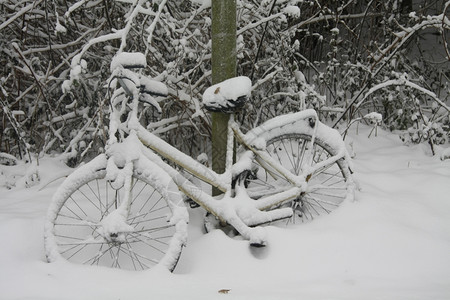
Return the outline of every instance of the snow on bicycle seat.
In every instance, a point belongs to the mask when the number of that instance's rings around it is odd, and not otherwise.
[[[117,55],[113,58],[111,62],[110,68],[111,72],[120,67],[122,67],[126,69],[145,68],[147,65],[146,58],[144,54],[139,52],[134,53],[128,52],[122,52]]]
[[[203,104],[208,111],[217,112],[232,113],[242,108],[250,95],[252,84],[250,79],[244,76],[240,76],[225,80],[208,88],[207,88],[203,95]]]

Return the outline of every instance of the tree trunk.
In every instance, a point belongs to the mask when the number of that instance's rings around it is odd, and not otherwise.
[[[236,76],[236,0],[212,0],[212,83],[215,84],[225,80]],[[229,114],[214,112],[212,115],[212,169],[217,173],[222,174],[225,170],[227,135],[227,125],[229,118]],[[212,192],[214,196],[222,193],[214,187]]]

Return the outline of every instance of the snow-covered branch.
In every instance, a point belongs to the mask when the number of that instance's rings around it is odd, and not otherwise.
[[[7,27],[8,26],[19,18],[23,16],[31,10],[38,6],[43,0],[36,0],[38,1],[34,1],[26,6],[22,8],[12,17],[11,17],[6,21],[1,24],[0,25],[0,31]]]
[[[416,84],[410,81],[404,77],[397,79],[389,80],[376,85],[369,89],[369,90],[360,101],[356,104],[354,108],[357,109],[368,99],[368,97],[377,91],[385,89],[391,86],[404,86],[409,87],[418,91],[428,96],[438,103],[437,104],[443,108],[448,112],[450,112],[450,108],[441,100],[437,97],[435,93]]]
[[[15,128],[20,129],[24,144],[30,145],[30,151],[67,151],[76,154],[75,163],[101,149],[107,137],[108,82],[111,58],[122,51],[146,53],[147,66],[141,73],[167,85],[170,96],[156,100],[162,111],[158,113],[143,104],[139,116],[141,123],[180,149],[194,155],[209,151],[210,115],[204,110],[200,99],[203,92],[211,83],[211,14],[209,1],[70,0],[63,6],[54,1],[21,2],[17,0],[6,0],[0,8],[0,41],[4,46],[0,54],[3,70],[0,79],[5,105],[12,111],[23,111],[23,115],[10,114],[11,122],[3,111],[5,123],[1,124],[0,151],[18,155],[17,146],[9,147],[7,140],[17,141]],[[371,0],[366,6],[351,0],[333,3],[320,1],[259,1],[241,0],[237,6],[237,74],[252,77],[253,92],[238,118],[247,129],[274,116],[307,108],[315,108],[321,117],[338,123],[357,114],[364,116],[369,108],[364,104],[371,100],[371,112],[378,108],[388,111],[384,120],[397,129],[396,112],[401,108],[402,92],[412,97],[420,95],[416,102],[432,100],[441,112],[449,113],[445,87],[448,82],[449,51],[446,36],[450,27],[448,12],[450,1],[441,6],[417,8],[399,6],[397,0]],[[411,49],[423,45],[423,40],[413,38],[428,28],[435,28],[443,42],[430,53],[430,47]],[[447,120],[439,116],[432,119],[436,107],[419,108],[424,103],[402,112],[408,120],[400,124],[410,124],[411,116],[418,108],[435,123]],[[379,95],[383,90],[391,99],[381,103]],[[428,43],[432,38],[428,35],[421,35]],[[406,88],[393,89],[388,86],[402,86]],[[405,82],[399,74],[407,74]]]
[[[380,51],[379,55],[375,58],[375,62],[372,64],[371,69],[373,70],[378,63],[384,59],[384,63],[379,66],[374,72],[374,74],[378,74],[381,69],[389,62],[399,49],[401,49],[410,38],[417,32],[431,27],[442,28],[442,30],[450,30],[450,20],[444,13],[436,16],[429,16],[423,21],[411,27],[403,28],[403,31],[395,33],[394,36],[396,37],[394,41],[383,50]]]

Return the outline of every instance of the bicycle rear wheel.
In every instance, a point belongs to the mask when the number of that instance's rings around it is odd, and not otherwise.
[[[295,199],[281,206],[285,207],[290,206],[294,212],[293,217],[282,222],[291,223],[298,223],[310,221],[320,215],[329,213],[339,206],[344,200],[353,195],[353,185],[348,164],[345,157],[336,161],[328,163],[306,178],[308,188]],[[290,132],[270,137],[266,142],[265,152],[284,167],[296,175],[303,174],[306,168],[322,163],[332,156],[336,155],[340,149],[336,149],[319,136],[315,137],[314,144],[311,144],[311,135],[299,132]],[[255,159],[252,174],[247,180],[247,192],[252,198],[257,199],[272,195],[288,189],[293,185],[282,175],[262,162]]]
[[[130,212],[126,220],[127,230],[119,230],[114,234],[106,234],[102,223],[109,214],[116,210],[127,191],[122,188],[117,189],[111,181],[105,179],[106,171],[106,159],[97,158],[92,162],[85,165],[68,177],[55,194],[48,214],[45,237],[45,245],[48,262],[54,261],[61,257],[71,262],[132,270],[142,270],[150,268],[158,264],[162,264],[172,271],[175,267],[185,241],[187,220],[179,216],[171,220],[174,213],[179,207],[169,199],[165,186],[160,184],[164,180],[158,180],[155,175],[149,176],[142,172],[134,170],[132,187]]]

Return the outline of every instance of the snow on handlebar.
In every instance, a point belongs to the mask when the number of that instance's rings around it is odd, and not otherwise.
[[[147,66],[145,54],[137,53],[121,52],[112,59],[111,66],[112,78],[117,80],[123,90],[129,98],[134,98],[135,92],[139,92],[139,101],[153,105],[160,111],[161,109],[156,101],[153,97],[168,97],[168,89],[164,83],[151,79],[144,75],[136,73],[133,69],[141,69]]]

